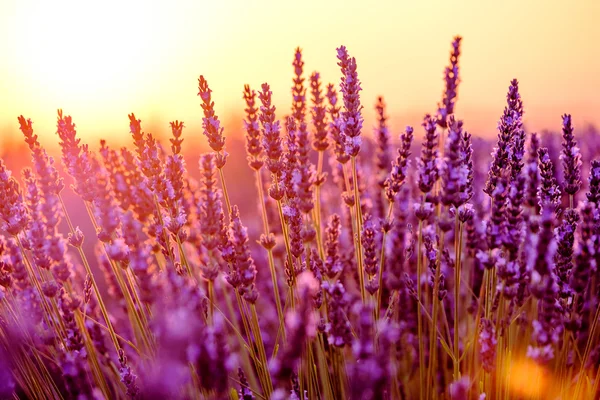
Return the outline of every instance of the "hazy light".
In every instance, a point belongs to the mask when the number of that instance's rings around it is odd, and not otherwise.
[[[526,397],[544,394],[547,387],[547,376],[548,372],[542,367],[531,360],[526,358],[522,358],[512,363],[509,367],[505,377],[508,381],[510,390],[513,395],[524,396]]]
[[[0,2],[0,53],[4,59],[0,66],[0,130],[16,132],[16,116],[23,114],[33,119],[44,143],[53,142],[57,107],[72,115],[83,136],[126,137],[128,131],[127,114],[134,111],[145,124],[152,123],[168,131],[168,120],[185,120],[188,135],[200,136],[200,114],[196,84],[198,75],[205,74],[213,90],[217,112],[228,126],[238,126],[243,107],[241,95],[245,82],[256,88],[266,80],[271,84],[279,115],[289,112],[293,51],[296,46],[303,48],[307,74],[318,69],[326,82],[340,83],[334,49],[343,43],[357,59],[366,119],[365,130],[371,132],[376,96],[385,95],[394,133],[408,124],[419,126],[423,115],[434,111],[443,89],[442,73],[454,34],[464,36],[461,60],[461,83],[456,111],[472,133],[493,135],[504,105],[509,80],[518,77],[525,106],[525,122],[529,129],[559,128],[561,113],[572,113],[577,129],[589,121],[600,125],[600,81],[597,74],[600,64],[595,37],[600,37],[600,3],[593,0],[565,3],[558,0],[486,2],[467,0],[459,4],[438,0],[426,2],[382,1],[375,3],[352,0],[307,0],[301,5],[283,1],[205,1],[187,0],[168,2],[139,1],[11,0]]]

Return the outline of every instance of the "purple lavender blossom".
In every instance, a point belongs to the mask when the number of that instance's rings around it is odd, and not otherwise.
[[[347,316],[347,311],[350,303],[350,299],[343,284],[338,281],[334,283],[323,282],[322,286],[327,296],[329,308],[329,313],[328,317],[329,321],[325,330],[329,343],[334,346],[339,347],[343,347],[350,344],[352,341],[351,325]]]
[[[64,186],[63,180],[60,176],[54,165],[54,159],[47,154],[46,150],[42,148],[37,139],[37,135],[33,135],[32,121],[21,116],[17,119],[19,120],[20,128],[25,137],[25,141],[28,145],[32,153],[35,170],[38,176],[38,181],[44,200],[40,208],[41,214],[45,217],[47,226],[51,231],[57,226],[60,221],[61,210],[59,196]]]
[[[538,166],[538,153],[540,146],[539,138],[536,133],[532,133],[530,141],[530,145],[525,166],[525,170],[527,178],[526,198],[525,203],[527,206],[534,209],[534,211],[539,211],[538,189],[540,182],[540,176]],[[537,215],[537,212],[533,213]]]
[[[410,162],[409,158],[411,154],[410,151],[413,139],[413,128],[407,125],[405,132],[400,136],[401,144],[400,149],[399,147],[397,157],[391,164],[392,166],[389,177],[385,179],[384,183],[386,199],[390,202],[394,202],[397,194],[400,190],[408,175],[408,169],[410,166]]]
[[[471,379],[467,376],[465,376],[453,382],[449,386],[449,392],[451,400],[469,400],[469,392],[471,388]]]
[[[574,196],[581,186],[581,156],[579,148],[574,138],[573,131],[572,120],[570,114],[566,114],[562,116],[563,121],[563,125],[562,129],[563,133],[563,149],[560,157],[562,161],[564,172],[564,180],[563,191],[571,196]]]
[[[351,388],[353,395],[360,399],[371,400],[385,398],[385,394],[391,378],[393,369],[389,355],[400,336],[400,331],[395,324],[377,320],[377,326],[374,326],[371,307],[363,306],[357,311],[358,317],[358,339],[353,342],[352,349],[356,362],[350,366]],[[373,347],[373,331],[381,332],[377,347]]]
[[[238,391],[238,395],[241,399],[242,400],[255,400],[255,397],[252,392],[250,388],[250,386],[244,373],[242,368],[238,368],[238,373],[240,384],[240,390]]]
[[[303,70],[304,64],[302,57],[302,50],[298,47],[295,51],[293,63],[292,64],[294,68],[294,74],[292,90],[292,115],[300,126],[305,121],[306,109],[306,90],[304,86]]]
[[[225,142],[225,138],[223,135],[224,128],[220,127],[220,122],[214,110],[214,103],[211,98],[212,90],[209,88],[207,80],[201,74],[198,80],[199,86],[198,97],[199,95],[202,101],[201,106],[204,114],[203,121],[203,134],[207,137],[210,148],[219,153],[224,150]]]
[[[469,175],[470,171],[468,166],[465,162],[465,156],[463,153],[463,141],[462,121],[456,120],[452,114],[448,120],[448,137],[446,143],[446,148],[444,154],[444,166],[442,172],[442,189],[441,202],[445,205],[451,205],[457,208],[461,206],[468,201],[469,192],[467,186],[469,183]]]
[[[262,86],[262,91],[258,94],[261,103],[259,118],[262,128],[262,143],[267,159],[266,164],[270,172],[275,175],[279,175],[282,167],[281,157],[283,152],[280,135],[280,122],[276,121],[275,112],[276,108],[272,103],[272,92],[268,84],[264,83]]]
[[[538,167],[540,172],[541,182],[538,191],[539,206],[543,208],[547,205],[553,205],[555,208],[559,206],[561,192],[555,177],[553,164],[550,158],[547,148],[540,148],[538,151]]]
[[[255,303],[258,297],[258,291],[256,290],[255,283],[257,272],[254,262],[249,250],[247,229],[242,224],[240,219],[239,210],[237,206],[232,207],[231,221],[229,231],[229,239],[232,245],[233,255],[231,263],[232,274],[239,278],[239,283],[238,290],[248,302]]]
[[[345,46],[342,46],[337,49],[338,66],[340,67],[342,74],[340,89],[343,95],[344,105],[344,110],[341,115],[342,119],[342,133],[344,140],[346,154],[351,157],[356,157],[360,151],[361,141],[360,135],[363,122],[363,118],[361,113],[362,109],[359,92],[362,90],[358,79],[356,59],[354,57],[350,57]]]
[[[119,371],[121,378],[121,382],[123,382],[127,389],[126,393],[131,399],[135,399],[139,393],[139,389],[136,384],[137,376],[133,374],[131,368],[128,364],[128,360],[127,357],[121,348],[119,351],[119,361],[120,367]]]
[[[333,147],[333,154],[335,155],[335,159],[341,164],[345,164],[350,160],[350,156],[346,153],[343,132],[343,120],[340,114],[341,107],[338,104],[338,97],[337,92],[333,84],[329,84],[327,88],[327,96],[330,107],[329,107],[328,111],[331,121],[329,124],[329,134],[334,146]]]
[[[93,183],[88,178],[94,175],[93,168],[91,164],[91,154],[87,145],[80,145],[81,139],[77,138],[77,134],[71,116],[63,116],[62,110],[58,110],[57,133],[60,139],[63,163],[67,169],[68,173],[73,177],[75,184],[73,188],[77,194],[81,196],[85,201],[92,201],[94,197],[94,190]]]
[[[569,286],[569,282],[573,265],[573,259],[575,240],[575,231],[580,220],[579,213],[573,209],[567,209],[564,213],[561,225],[555,230],[555,234],[557,246],[556,252],[554,259],[561,296],[565,298],[572,294]]]
[[[485,371],[490,372],[495,369],[496,347],[497,347],[496,330],[491,320],[483,318],[481,322],[480,332],[478,340],[480,348],[479,352],[482,366]]]
[[[216,181],[215,177],[216,171],[216,162],[213,154],[208,153],[201,156],[199,165],[202,175],[202,187],[200,197],[201,201],[198,205],[200,224],[200,229],[204,237],[203,244],[208,251],[221,248],[226,242],[226,229],[224,225],[224,215],[221,200],[220,190],[216,186]]]
[[[501,118],[498,124],[498,139],[497,146],[492,154],[493,160],[489,170],[488,179],[483,191],[491,197],[503,171],[510,166],[509,161],[512,151],[514,137],[519,135],[522,128],[522,123],[523,107],[518,90],[518,82],[516,79],[511,81],[507,96],[507,105]]]
[[[439,177],[438,154],[438,134],[436,128],[436,119],[427,114],[424,118],[423,126],[426,133],[422,147],[421,156],[417,159],[418,167],[418,186],[422,193],[427,194],[432,191],[435,184]]]
[[[458,86],[460,82],[458,61],[460,54],[460,44],[463,39],[459,36],[455,36],[452,45],[452,50],[450,54],[450,65],[444,68],[445,90],[441,104],[438,104],[438,109],[437,122],[441,128],[447,128],[447,118],[454,113],[454,107],[457,95]]]
[[[464,164],[466,168],[467,172],[467,181],[465,187],[465,196],[469,202],[473,198],[474,192],[474,173],[473,154],[472,139],[472,135],[465,130],[461,139],[462,141],[461,152]]]
[[[375,107],[377,118],[377,125],[373,132],[377,143],[376,154],[376,164],[378,171],[378,185],[382,188],[385,181],[386,176],[388,173],[392,160],[389,143],[390,139],[389,129],[387,123],[388,118],[385,113],[386,105],[382,96],[378,96]]]
[[[316,72],[313,72],[310,77],[310,82],[313,106],[311,111],[312,121],[314,128],[314,135],[312,144],[314,149],[317,151],[323,152],[329,148],[329,143],[327,139],[327,122],[326,124],[327,109],[324,102],[325,101],[321,87],[320,73]]]
[[[367,275],[369,279],[365,284],[366,290],[372,295],[380,288],[376,278],[379,272],[379,265],[376,246],[376,228],[371,216],[367,214],[364,218],[363,227],[361,238],[364,254],[363,260],[364,262],[364,271]]]
[[[317,321],[313,309],[312,299],[316,295],[320,288],[319,283],[311,271],[304,271],[297,276],[297,288],[301,302],[297,309],[288,312],[285,319],[287,338],[287,345],[280,353],[277,358],[272,360],[269,366],[270,371],[277,380],[285,380],[289,379],[298,366],[303,350],[307,344],[307,341],[314,338],[317,332]]]
[[[588,201],[595,204],[597,207],[600,206],[600,160],[592,160],[591,163],[589,179],[589,191],[586,195]]]
[[[260,170],[264,163],[262,153],[263,150],[260,143],[260,132],[258,118],[258,109],[256,106],[256,92],[250,89],[250,85],[245,85],[243,97],[245,101],[246,105],[245,111],[246,115],[244,122],[246,133],[246,148],[249,165],[255,170]]]
[[[541,363],[546,363],[554,358],[553,346],[557,343],[563,330],[563,311],[558,301],[559,287],[557,280],[555,265],[553,260],[556,249],[556,244],[553,235],[552,203],[545,203],[542,213],[541,227],[534,267],[531,275],[530,290],[533,295],[538,301],[538,313],[537,319],[533,321],[533,337],[535,345],[528,348],[527,352],[528,356]]]
[[[2,160],[0,158],[0,216],[4,223],[2,228],[12,235],[16,235],[24,229],[28,222],[28,216],[18,182],[11,174]]]
[[[341,218],[336,214],[332,214],[329,219],[326,230],[325,247],[326,251],[325,268],[325,273],[329,279],[334,279],[338,273],[342,272],[342,265],[339,252],[340,243],[339,243],[341,231]]]
[[[315,182],[316,174],[314,166],[310,160],[310,152],[311,148],[306,123],[302,122],[298,128],[297,135],[297,165],[292,174],[292,180],[297,197],[299,201],[299,206],[303,213],[308,213],[314,208],[313,188]]]

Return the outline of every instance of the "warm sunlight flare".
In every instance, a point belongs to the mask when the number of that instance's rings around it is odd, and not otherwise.
[[[13,52],[10,63],[13,68],[12,74],[36,91],[19,93],[19,100],[25,99],[41,104],[71,105],[82,103],[102,114],[107,105],[116,103],[122,108],[129,107],[128,98],[140,98],[143,87],[151,82],[154,75],[164,71],[152,53],[163,51],[172,37],[162,31],[163,17],[155,7],[145,7],[146,1],[119,1],[113,0],[98,2],[63,0],[58,2],[38,2],[26,1],[14,6],[13,13],[3,14],[15,31],[10,46]],[[123,100],[122,93],[129,93]]]
[[[540,398],[546,398],[547,382],[549,373],[540,365],[530,359],[523,358],[515,361],[508,367],[508,371],[505,378],[510,388],[510,393],[514,396],[527,396],[532,397],[537,395]]]
[[[101,105],[110,101],[119,101],[114,98],[114,93],[124,87],[131,86],[136,87],[136,81],[147,79],[151,70],[157,67],[146,63],[137,63],[136,59],[152,50],[151,44],[160,42],[161,34],[155,27],[160,23],[159,17],[151,8],[143,7],[143,3],[134,4],[126,1],[90,2],[73,0],[60,5],[53,2],[44,2],[27,14],[26,19],[18,26],[22,29],[17,37],[18,45],[18,61],[23,68],[19,73],[36,81],[47,89],[47,93],[37,93],[45,100],[58,97],[69,102],[91,99]],[[141,18],[149,22],[141,26],[131,23],[134,18]]]

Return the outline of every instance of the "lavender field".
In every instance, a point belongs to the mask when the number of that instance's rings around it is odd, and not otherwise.
[[[307,72],[299,47],[291,58],[291,108],[275,108],[273,91],[289,93],[290,87],[239,87],[244,100],[245,154],[233,150],[215,108],[209,76],[199,75],[198,88],[203,135],[211,151],[183,156],[182,145],[187,134],[184,122],[172,121],[168,142],[146,132],[140,119],[129,114],[130,144],[122,148],[84,143],[68,110],[58,110],[55,131],[62,155],[56,161],[41,143],[28,116],[15,117],[31,156],[31,168],[12,172],[0,158],[0,399],[291,399],[446,399],[450,400],[553,399],[600,399],[600,174],[600,135],[580,127],[570,114],[554,116],[556,134],[530,132],[523,124],[528,99],[520,95],[518,79],[507,82],[505,108],[498,110],[497,140],[477,138],[464,130],[462,116],[454,113],[461,82],[461,37],[455,37],[440,86],[442,98],[420,125],[392,132],[384,98],[361,99],[360,61],[344,45],[336,49],[340,78],[330,85],[316,72]],[[376,128],[364,125],[363,108],[376,107]],[[230,166],[246,157],[243,174]]]

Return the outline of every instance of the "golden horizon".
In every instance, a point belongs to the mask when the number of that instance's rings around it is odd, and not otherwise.
[[[4,35],[0,50],[6,56],[0,71],[5,80],[0,97],[2,138],[18,136],[17,115],[33,119],[35,128],[43,143],[50,146],[55,140],[56,108],[61,108],[72,117],[86,141],[93,143],[103,137],[120,143],[128,133],[127,114],[133,112],[154,130],[168,131],[168,122],[176,119],[186,121],[185,137],[201,136],[201,112],[197,95],[197,76],[203,74],[211,85],[217,112],[226,125],[226,135],[234,135],[240,126],[243,112],[242,89],[247,82],[255,89],[263,82],[271,83],[279,118],[289,113],[291,101],[292,58],[296,45],[303,49],[306,76],[317,69],[325,82],[340,83],[335,49],[343,43],[356,58],[363,89],[361,96],[365,119],[364,132],[369,135],[374,124],[374,105],[378,95],[385,96],[394,138],[407,125],[414,126],[418,135],[423,114],[434,112],[443,92],[443,69],[448,61],[451,40],[456,33],[463,37],[456,115],[475,136],[494,137],[510,80],[517,77],[525,107],[524,122],[529,131],[559,130],[562,113],[572,113],[576,129],[600,125],[600,81],[596,76],[600,63],[592,37],[600,37],[600,27],[593,22],[600,14],[600,3],[584,0],[566,6],[559,1],[518,3],[512,0],[496,6],[467,0],[463,6],[436,1],[436,14],[431,14],[427,5],[382,2],[368,8],[355,1],[321,4],[311,0],[302,9],[270,1],[249,4],[239,1],[197,4],[187,0],[159,6],[137,1],[119,2],[111,0],[101,6],[65,0],[49,4],[32,0],[1,3],[0,21]]]

